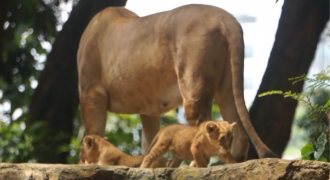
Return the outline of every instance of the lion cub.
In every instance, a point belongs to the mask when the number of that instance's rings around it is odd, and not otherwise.
[[[142,161],[144,156],[140,155],[135,156],[129,155],[121,151],[116,147],[105,139],[97,135],[88,135],[84,137],[79,157],[81,162],[86,165],[90,164],[105,165],[118,165],[132,167]],[[166,167],[167,160],[163,157],[160,157],[150,165],[151,168],[162,167]]]
[[[153,140],[141,164],[140,168],[149,168],[153,161],[164,154],[169,150],[171,153],[171,158],[167,165],[169,167],[178,167],[183,160],[194,160],[193,166],[200,167],[206,167],[211,156],[219,156],[220,160],[226,163],[234,163],[236,162],[230,152],[231,145],[233,137],[233,129],[237,123],[230,124],[226,121],[206,121],[197,126],[191,126],[180,124],[172,124],[160,130]]]

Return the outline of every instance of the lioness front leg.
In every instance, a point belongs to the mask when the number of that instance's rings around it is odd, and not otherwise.
[[[161,120],[160,116],[156,116],[140,115],[142,127],[142,134],[141,149],[141,153],[144,154],[148,148],[153,139],[156,135],[160,129]]]
[[[95,85],[87,88],[80,88],[80,103],[82,115],[83,120],[86,133],[86,135],[94,134],[103,137],[104,135],[106,122],[107,112],[107,105],[108,97],[106,92],[103,87]]]

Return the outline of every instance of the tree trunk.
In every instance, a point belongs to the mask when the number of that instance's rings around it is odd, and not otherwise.
[[[3,67],[4,69],[3,64],[2,56],[3,48],[4,47],[2,47],[4,43],[2,41],[4,40],[2,39],[4,32],[4,25],[6,17],[6,10],[7,4],[7,0],[1,0],[0,3],[0,28],[1,26],[0,31],[0,56],[1,54],[0,59],[0,71],[1,71]],[[1,73],[0,75],[1,77]]]
[[[58,35],[53,45],[51,53],[47,56],[47,61],[45,68],[42,72],[38,81],[38,85],[32,97],[29,112],[30,117],[28,123],[28,127],[38,122],[45,122],[46,126],[38,129],[35,133],[36,140],[34,143],[34,152],[33,156],[39,162],[65,163],[69,152],[59,152],[59,148],[64,145],[69,145],[73,132],[73,119],[75,115],[79,101],[78,94],[78,80],[76,60],[76,55],[81,35],[89,22],[94,15],[103,9],[109,6],[125,6],[127,0],[80,0],[78,4],[73,10],[68,20],[64,25],[62,30]]]
[[[288,78],[299,76],[307,73],[313,59],[320,35],[329,19],[329,0],[286,0],[283,5],[275,40],[273,48],[271,52],[267,68],[257,94],[272,90],[277,90],[297,92],[302,92],[303,82],[292,85]],[[289,140],[291,131],[291,127],[297,104],[297,101],[288,98],[286,99],[281,95],[271,95],[260,98],[256,97],[250,111],[250,117],[255,128],[261,139],[277,154],[281,156]],[[248,159],[258,158],[257,154],[253,146],[250,146]]]

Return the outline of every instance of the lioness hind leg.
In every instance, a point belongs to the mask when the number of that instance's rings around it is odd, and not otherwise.
[[[180,67],[178,74],[178,82],[182,96],[183,100],[183,105],[185,113],[186,118],[190,126],[194,126],[198,125],[204,121],[211,119],[211,114],[213,95],[214,97],[215,84],[212,78],[207,75],[197,67],[192,66],[198,66],[197,64],[191,65],[187,62],[185,69],[184,74],[180,75]],[[192,59],[188,61],[193,61]]]
[[[142,154],[144,154],[148,148],[153,139],[156,135],[160,129],[161,120],[160,116],[156,116],[140,115],[142,126],[142,133],[141,150]]]
[[[107,110],[107,103],[108,97],[106,92],[102,87],[98,86],[93,86],[95,87],[91,87],[87,90],[80,90],[80,103],[82,115],[83,120],[86,133],[86,135],[93,134],[98,135],[102,137],[104,136],[106,122]]]
[[[206,120],[210,120],[211,116],[212,102],[214,94],[214,86],[213,82],[205,77],[197,77],[193,78],[193,72],[187,72],[188,75],[183,77],[178,80],[183,100],[183,105],[185,113],[186,118],[190,126],[194,126],[198,125]]]
[[[231,87],[231,82],[227,82],[230,83],[230,85],[229,90],[223,89],[221,88],[225,88],[225,85],[220,87],[220,90],[216,92],[215,98],[218,105],[220,109],[221,115],[223,116],[224,120],[231,122],[229,123],[236,122],[237,126],[234,130],[234,136],[233,141],[231,147],[231,153],[234,158],[237,162],[242,162],[246,160],[248,151],[249,145],[248,137],[243,126],[241,122],[236,108],[232,90],[230,90]],[[222,83],[225,84],[227,83]]]
[[[196,94],[192,96],[188,93],[183,92],[183,105],[185,112],[186,119],[191,126],[196,126],[206,120],[211,120],[212,98],[206,96],[210,95],[206,92],[200,91],[198,92],[191,92]],[[196,98],[199,100],[194,99],[193,96],[197,96],[196,97],[200,96],[200,98]]]
[[[198,125],[204,121],[211,119],[212,102],[214,97],[215,90],[218,88],[221,75],[222,63],[221,59],[223,55],[222,51],[218,48],[222,46],[219,35],[216,30],[205,26],[205,27],[191,29],[195,32],[194,36],[188,35],[182,38],[181,43],[178,49],[178,54],[175,66],[179,87],[182,95],[184,108],[187,121],[191,125]]]

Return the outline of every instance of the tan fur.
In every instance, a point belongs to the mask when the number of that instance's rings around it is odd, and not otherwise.
[[[235,137],[231,151],[237,161],[245,161],[249,144],[246,130],[260,157],[273,157],[274,155],[260,139],[251,124],[244,100],[243,89],[243,80],[244,48],[243,33],[240,25],[232,15],[220,8],[203,5],[187,5],[172,10],[144,17],[139,17],[132,12],[122,7],[109,7],[97,14],[90,22],[82,36],[79,47],[77,60],[79,80],[80,103],[84,122],[87,134],[104,135],[107,111],[126,114],[140,114],[143,126],[142,149],[146,149],[159,129],[160,121],[160,115],[178,106],[183,105],[186,117],[190,125],[198,125],[211,117],[212,102],[214,98],[221,109],[222,116],[230,122],[236,122],[238,126],[235,131]]]
[[[125,153],[121,151],[109,142],[103,138],[99,136],[95,135],[87,135],[83,140],[79,157],[80,159],[80,164],[84,164],[89,165],[87,164],[108,165],[116,165],[132,167],[137,164],[141,163],[143,159],[143,155],[132,156]],[[160,157],[150,165],[151,168],[162,167],[166,166],[167,161],[164,157]]]
[[[164,154],[169,151],[171,152],[171,158],[168,164],[169,167],[178,167],[183,160],[194,160],[197,167],[206,167],[211,156],[219,156],[220,159],[226,163],[236,163],[230,152],[233,135],[233,128],[236,124],[235,122],[231,124],[225,121],[205,121],[198,126],[190,126],[179,124],[170,125],[164,128],[157,134],[150,147],[140,167],[143,168],[148,168],[153,161]]]

